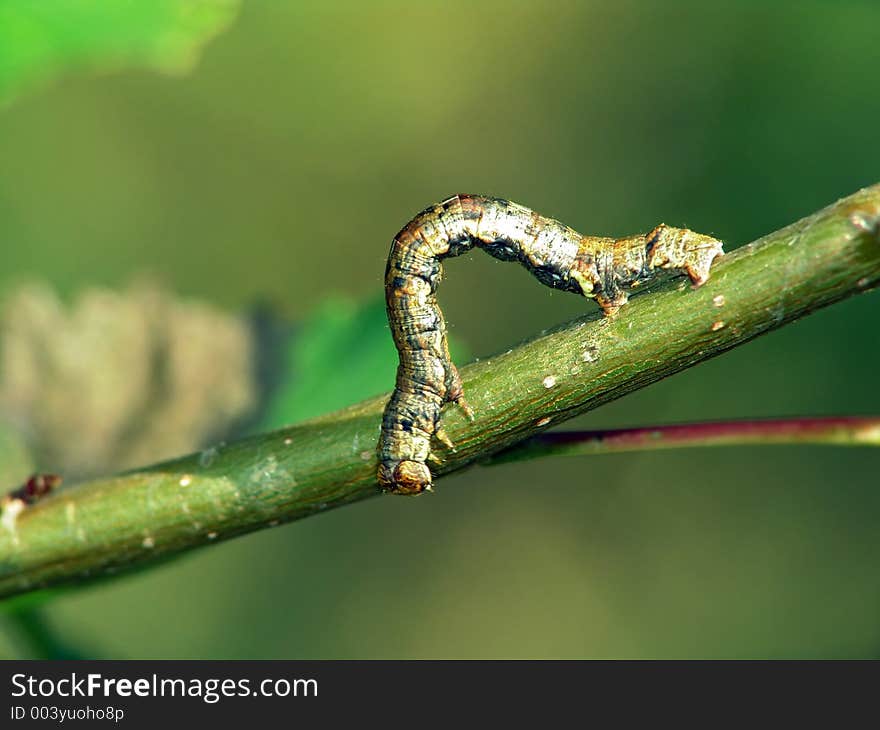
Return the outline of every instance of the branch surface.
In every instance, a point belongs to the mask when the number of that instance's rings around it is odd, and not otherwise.
[[[498,356],[464,367],[460,374],[477,418],[471,423],[453,408],[445,409],[442,422],[458,449],[453,453],[438,443],[436,476],[456,471],[530,436],[725,351],[837,301],[880,284],[880,185],[874,185],[717,260],[708,283],[696,290],[683,280],[635,298],[611,320],[596,314],[582,317]],[[375,450],[385,395],[320,418],[149,467],[64,488],[34,504],[8,503],[0,521],[0,597],[67,582],[74,582],[138,566],[190,549],[378,495]]]

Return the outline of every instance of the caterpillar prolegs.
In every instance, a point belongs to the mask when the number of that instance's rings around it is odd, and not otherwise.
[[[378,451],[378,481],[387,492],[413,495],[431,489],[432,477],[426,462],[430,456],[432,437],[452,446],[438,422],[442,405],[456,401],[470,417],[460,378],[448,352],[445,321],[434,297],[443,259],[464,253],[475,245],[499,260],[521,262],[542,284],[596,299],[606,315],[613,315],[627,300],[628,291],[655,278],[660,268],[687,274],[696,286],[707,280],[713,259],[723,253],[721,242],[709,236],[661,224],[649,233],[618,239],[584,236],[561,223],[506,200],[462,193],[420,212],[394,238],[388,260],[385,281],[387,315],[399,356],[396,385],[384,413]]]

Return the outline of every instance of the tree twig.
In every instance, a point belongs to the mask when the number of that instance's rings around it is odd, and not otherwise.
[[[849,416],[725,421],[599,430],[550,432],[538,434],[492,456],[484,464],[499,464],[550,456],[574,456],[693,447],[784,444],[834,445],[843,446],[880,446],[880,417]]]
[[[716,261],[710,281],[696,291],[684,280],[634,299],[615,318],[588,315],[502,354],[462,368],[465,390],[477,416],[471,423],[453,409],[444,411],[444,426],[458,448],[453,453],[438,443],[439,475],[453,472],[559,423],[716,355],[832,303],[875,286],[880,282],[880,185],[875,185]],[[135,471],[64,488],[34,504],[5,510],[0,521],[0,597],[45,586],[81,580],[141,565],[175,553],[377,495],[375,445],[386,395],[308,422]]]

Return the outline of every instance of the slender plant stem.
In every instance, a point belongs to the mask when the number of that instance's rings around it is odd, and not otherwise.
[[[851,416],[706,422],[700,423],[617,429],[553,432],[537,434],[491,457],[484,463],[498,464],[550,456],[574,456],[694,447],[788,444],[855,446],[880,446],[880,417],[861,417]]]
[[[437,443],[437,476],[456,471],[559,423],[712,357],[842,299],[880,284],[880,185],[875,185],[724,257],[713,266],[711,281],[696,290],[683,280],[634,298],[614,319],[591,313],[495,357],[462,368],[465,391],[477,417],[471,423],[454,409],[444,410],[443,423],[457,448],[454,452]],[[123,474],[63,488],[30,506],[7,507],[0,519],[0,597],[62,583],[75,582],[146,564],[180,552],[377,495],[375,448],[386,395],[308,422]]]

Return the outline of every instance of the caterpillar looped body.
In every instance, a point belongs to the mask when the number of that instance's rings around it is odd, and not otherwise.
[[[606,315],[613,315],[627,300],[628,291],[656,277],[659,269],[687,274],[696,286],[707,280],[713,259],[723,253],[721,242],[709,236],[660,224],[651,233],[618,239],[582,235],[561,223],[506,200],[462,193],[425,210],[409,222],[393,239],[386,270],[385,286],[388,320],[399,355],[396,386],[384,412],[379,448],[378,481],[386,491],[399,494],[416,494],[431,489],[432,479],[427,463],[433,437],[451,447],[451,442],[438,423],[442,405],[456,401],[470,417],[458,371],[449,356],[444,319],[434,295],[440,278],[442,259],[459,255],[476,246],[498,259],[521,262],[542,284],[596,299]]]

